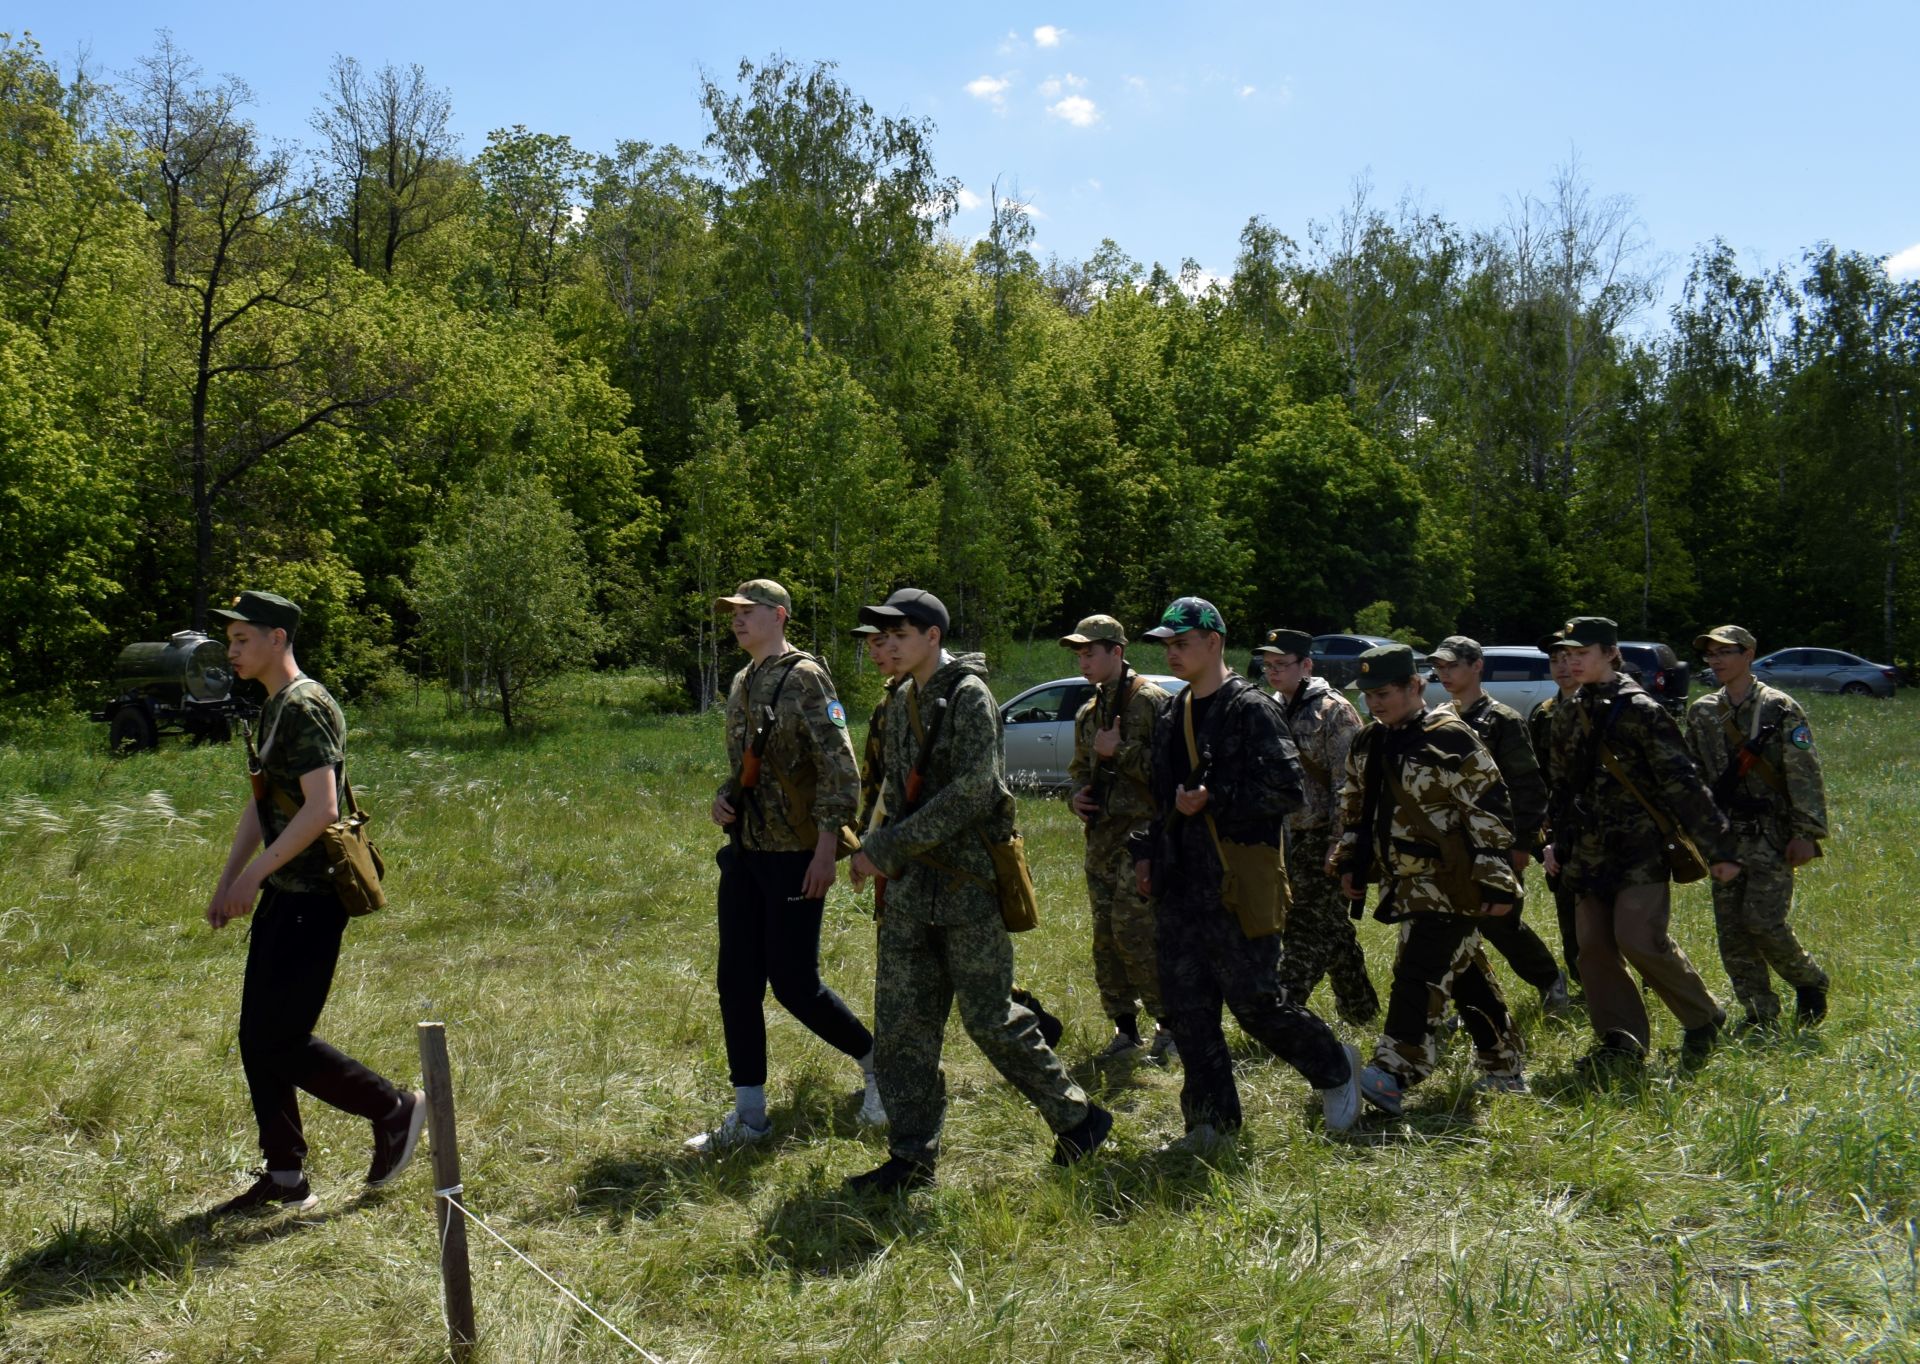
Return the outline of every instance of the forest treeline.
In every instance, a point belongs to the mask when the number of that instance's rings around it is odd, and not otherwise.
[[[1141,622],[1182,591],[1209,594],[1243,636],[1276,622],[1322,630],[1387,619],[1411,636],[1527,640],[1578,609],[1616,616],[1630,632],[1685,640],[1697,626],[1737,617],[1770,644],[1824,644],[1910,661],[1920,654],[1920,581],[1905,547],[1920,382],[1920,285],[1891,281],[1878,258],[1824,244],[1762,272],[1716,241],[1671,268],[1653,260],[1628,201],[1595,192],[1571,166],[1482,226],[1461,225],[1366,190],[1289,235],[1256,210],[1229,279],[1135,260],[1110,240],[1088,260],[1037,259],[1026,206],[1000,188],[980,240],[952,231],[961,186],[935,166],[930,123],[876,113],[826,65],[775,58],[703,80],[704,143],[577,148],[564,133],[504,127],[470,150],[451,134],[451,97],[421,69],[333,60],[301,147],[264,143],[240,79],[208,79],[164,33],[136,68],[104,79],[54,68],[28,36],[0,41],[0,691],[95,687],[121,643],[196,624],[240,585],[276,588],[309,606],[303,660],[351,694],[420,670],[484,690],[492,635],[545,628],[545,662],[658,665],[703,702],[732,662],[707,604],[743,576],[777,576],[796,593],[796,640],[842,660],[856,609],[905,579],[938,591],[965,639],[986,643],[1050,631],[1095,608]],[[1654,316],[1665,267],[1685,272],[1669,316]]]

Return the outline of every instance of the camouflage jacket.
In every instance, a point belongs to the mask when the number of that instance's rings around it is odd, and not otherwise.
[[[1014,832],[1014,801],[1005,777],[999,711],[985,680],[985,660],[980,654],[945,655],[922,693],[910,678],[894,689],[885,718],[884,777],[887,822],[863,837],[863,851],[887,878],[885,913],[935,925],[969,922],[999,914],[989,840],[1003,841]],[[931,756],[919,807],[908,812],[905,794],[908,775],[919,753],[922,731],[917,721],[932,722],[932,703],[943,696],[949,703]]]
[[[1512,814],[1510,828],[1514,836],[1514,849],[1536,855],[1540,852],[1547,811],[1546,785],[1529,732],[1529,725],[1516,711],[1484,693],[1465,709],[1454,708],[1490,752],[1506,786]]]
[[[1823,776],[1810,728],[1800,705],[1788,694],[1755,679],[1745,699],[1736,707],[1723,688],[1693,702],[1687,713],[1687,742],[1703,776],[1718,795],[1723,776],[1750,739],[1770,730],[1756,762],[1732,783],[1730,803],[1724,807],[1740,844],[1741,860],[1783,850],[1787,840],[1797,837],[1818,841],[1828,836]],[[1739,737],[1728,734],[1729,723]]]
[[[897,679],[888,678],[882,696],[871,714],[861,757],[860,801],[857,819],[854,825],[857,832],[864,833],[873,823],[879,807],[884,770],[885,719],[889,701],[897,684]]]
[[[1662,883],[1669,879],[1664,839],[1656,822],[1634,795],[1604,769],[1580,717],[1587,716],[1596,732],[1602,731],[1630,779],[1665,815],[1690,834],[1708,861],[1727,860],[1732,854],[1727,821],[1715,805],[1674,721],[1664,707],[1629,677],[1617,674],[1611,683],[1582,686],[1575,702],[1556,705],[1551,721],[1549,767],[1552,796],[1551,828],[1564,883],[1576,893],[1610,895],[1626,887]]]
[[[1072,791],[1100,785],[1100,763],[1093,752],[1094,735],[1109,724],[1122,687],[1132,690],[1120,717],[1120,745],[1113,757],[1104,764],[1108,775],[1103,812],[1088,829],[1090,837],[1124,838],[1151,817],[1154,806],[1148,787],[1150,748],[1155,717],[1168,696],[1162,688],[1129,670],[1119,680],[1099,690],[1075,714],[1075,749],[1069,770]]]
[[[1303,779],[1299,758],[1278,703],[1239,675],[1231,675],[1213,696],[1195,736],[1199,748],[1210,757],[1211,765],[1204,784],[1209,792],[1208,813],[1223,840],[1280,847],[1284,819],[1301,806]],[[1169,818],[1175,811],[1175,790],[1187,768],[1185,728],[1189,692],[1182,691],[1163,704],[1154,722],[1148,785],[1156,807],[1152,822],[1130,840],[1135,858],[1180,867],[1183,877],[1197,874],[1212,878],[1208,890],[1217,897],[1220,863],[1204,818],[1179,819],[1173,838],[1168,837]]]
[[[730,777],[720,790],[736,807],[743,846],[758,851],[812,851],[819,832],[851,824],[857,814],[860,780],[842,706],[824,667],[808,655],[793,651],[740,670],[732,681],[726,708],[727,753]],[[770,703],[776,707],[756,789],[743,804],[733,789],[754,728]]]
[[[1361,880],[1379,880],[1382,885],[1381,918],[1397,919],[1417,912],[1480,916],[1487,900],[1514,900],[1518,889],[1509,856],[1513,844],[1507,792],[1492,755],[1470,727],[1449,707],[1427,708],[1396,728],[1372,722],[1355,737],[1347,757],[1341,797],[1343,826],[1340,870]],[[1463,841],[1479,896],[1470,900],[1449,890],[1441,877],[1442,851],[1432,840],[1433,832]],[[1382,783],[1372,829],[1365,818],[1367,767],[1378,753]],[[1395,797],[1396,784],[1434,828],[1424,828]]]
[[[1327,830],[1329,851],[1340,842],[1342,831],[1340,796],[1348,751],[1362,723],[1353,705],[1323,678],[1307,677],[1292,699],[1279,701],[1290,733],[1297,748],[1304,777],[1304,805],[1288,817],[1288,831]]]
[[[341,708],[324,686],[303,674],[267,700],[259,717],[260,761],[272,789],[285,792],[296,808],[305,805],[300,777],[319,768],[334,768],[337,800],[344,806],[344,769],[346,722]],[[267,879],[269,887],[290,892],[316,892],[334,889],[318,839]],[[291,821],[270,795],[262,811],[264,843],[271,844]]]

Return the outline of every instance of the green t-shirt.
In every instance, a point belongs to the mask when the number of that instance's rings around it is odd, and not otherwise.
[[[342,709],[322,685],[303,674],[267,701],[260,716],[260,763],[273,790],[284,791],[297,809],[305,803],[300,777],[321,768],[334,768],[337,800],[343,800],[343,771],[346,724]],[[334,888],[317,840],[269,878],[267,885],[285,891],[325,891]],[[285,828],[290,819],[270,793],[263,810],[266,842],[270,844]]]

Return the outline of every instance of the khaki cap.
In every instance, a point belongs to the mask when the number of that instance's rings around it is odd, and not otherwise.
[[[732,595],[718,598],[715,604],[716,610],[725,610],[738,607],[761,605],[786,609],[791,615],[792,603],[790,594],[782,585],[772,579],[753,579],[740,584]]]
[[[1454,635],[1444,639],[1431,651],[1430,658],[1438,662],[1455,663],[1470,663],[1484,658],[1484,651],[1478,642],[1466,636]]]
[[[1696,637],[1693,642],[1695,650],[1703,652],[1716,645],[1736,646],[1742,649],[1751,650],[1756,646],[1756,639],[1749,631],[1737,625],[1728,624],[1715,627]]]
[[[1125,646],[1128,642],[1123,625],[1114,617],[1103,614],[1096,614],[1079,620],[1073,633],[1061,637],[1059,642],[1062,646],[1072,648],[1086,645],[1096,642],[1107,642]]]

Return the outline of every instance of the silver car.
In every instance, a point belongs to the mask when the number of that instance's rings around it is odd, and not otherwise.
[[[1871,662],[1844,651],[1816,648],[1796,648],[1774,652],[1755,661],[1754,672],[1757,677],[1788,692],[1818,692],[1891,697],[1896,690],[1897,676],[1895,668]]]
[[[1005,764],[1009,782],[1017,787],[1058,788],[1067,786],[1074,747],[1074,716],[1095,691],[1093,685],[1077,675],[1043,683],[1019,693],[1001,707]],[[1186,684],[1179,679],[1164,675],[1143,675],[1169,693],[1178,693]]]

